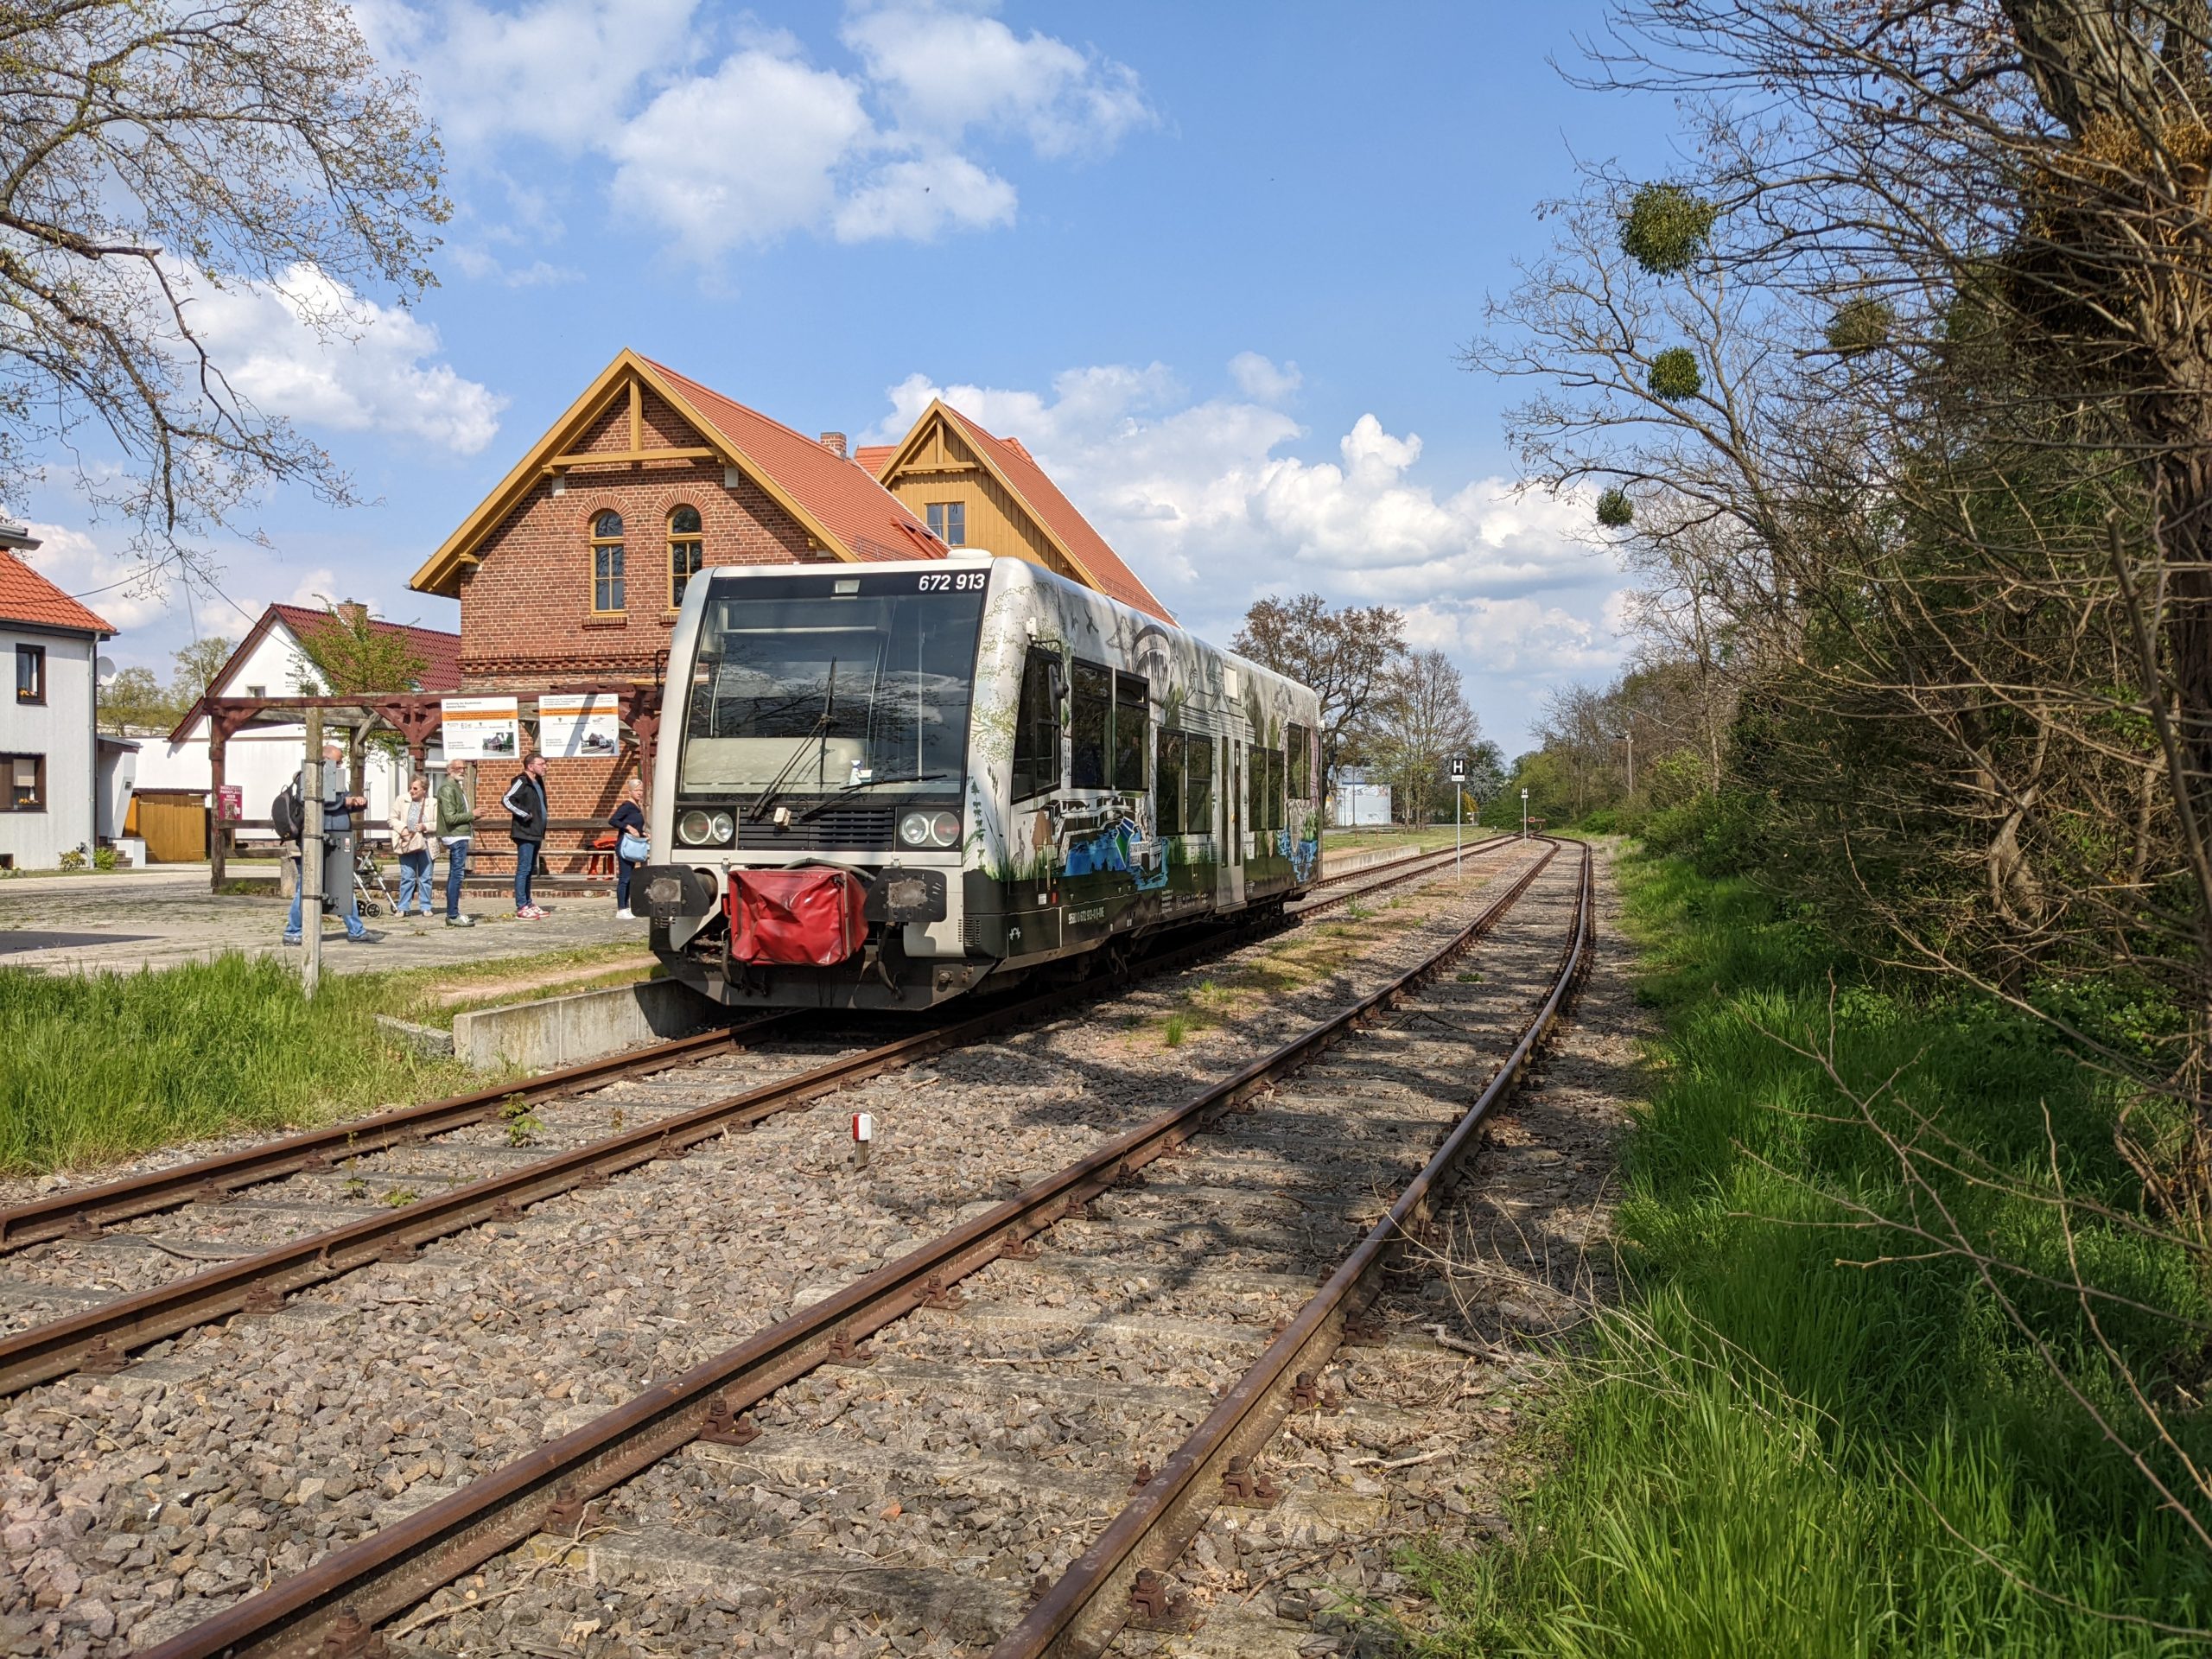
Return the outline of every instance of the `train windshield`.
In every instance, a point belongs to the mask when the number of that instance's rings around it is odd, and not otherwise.
[[[779,798],[853,791],[856,797],[957,790],[964,772],[967,732],[983,594],[982,580],[956,589],[947,577],[906,575],[855,578],[744,579],[718,584],[709,601],[693,676],[679,781],[685,792],[772,791]]]

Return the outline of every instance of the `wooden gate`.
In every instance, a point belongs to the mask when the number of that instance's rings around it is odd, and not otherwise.
[[[180,791],[139,791],[133,796],[137,833],[145,841],[149,863],[200,861],[207,858],[208,813],[201,792]]]

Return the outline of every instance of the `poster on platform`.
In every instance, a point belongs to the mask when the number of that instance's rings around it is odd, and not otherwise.
[[[620,696],[611,693],[601,694],[544,694],[538,698],[540,752],[549,758],[613,758],[618,752],[620,741]]]
[[[442,742],[445,759],[467,761],[513,760],[518,754],[518,699],[511,696],[442,698]]]

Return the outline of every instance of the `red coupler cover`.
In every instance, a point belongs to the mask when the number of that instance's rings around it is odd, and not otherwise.
[[[728,900],[734,958],[752,963],[810,963],[827,967],[844,962],[861,948],[868,930],[862,912],[865,885],[849,872],[824,868],[786,870],[732,870]]]

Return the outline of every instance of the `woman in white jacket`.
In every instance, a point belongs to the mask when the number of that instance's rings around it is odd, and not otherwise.
[[[395,800],[389,821],[400,868],[398,912],[404,916],[409,912],[411,897],[419,906],[419,915],[428,918],[433,912],[430,874],[433,858],[432,836],[437,828],[435,805],[429,797],[425,779],[419,775],[410,781],[406,798]]]

